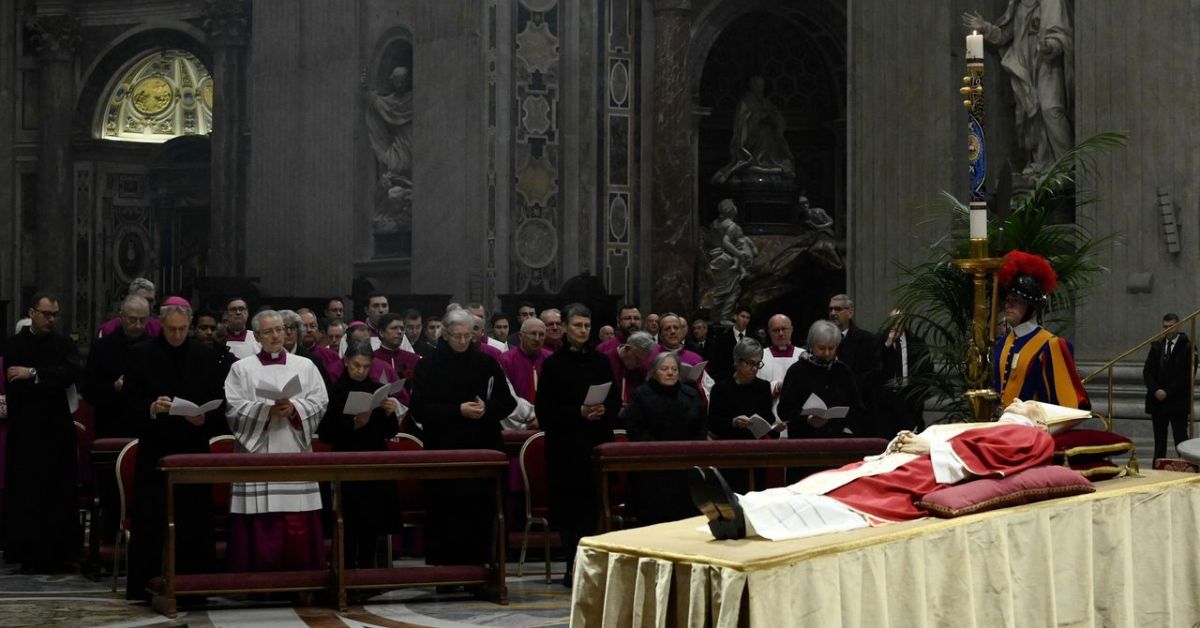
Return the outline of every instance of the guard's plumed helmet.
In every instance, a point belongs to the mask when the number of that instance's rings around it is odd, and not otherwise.
[[[1035,310],[1045,306],[1050,297],[1057,289],[1057,275],[1047,260],[1039,255],[1013,250],[1004,256],[1004,260],[997,273],[997,278],[1006,295],[1013,297],[1027,304]]]

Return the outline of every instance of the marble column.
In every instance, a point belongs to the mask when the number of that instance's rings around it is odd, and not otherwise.
[[[651,220],[652,246],[650,251],[653,306],[655,311],[675,311],[691,316],[694,304],[694,284],[697,243],[694,203],[694,176],[691,160],[691,111],[687,62],[690,37],[691,0],[653,0],[655,39],[655,76],[653,96],[652,195]]]
[[[38,250],[35,255],[35,284],[38,290],[53,292],[60,300],[59,332],[69,333],[72,314],[69,310],[74,294],[74,259],[73,162],[71,140],[71,129],[75,99],[73,60],[79,37],[79,24],[69,12],[37,15],[29,24],[39,59],[39,134],[37,204],[38,213],[37,232]]]
[[[208,275],[216,277],[245,276],[246,225],[245,180],[246,163],[244,145],[245,81],[245,53],[249,35],[250,12],[245,0],[205,0],[204,22],[213,56],[213,122],[211,156],[211,194],[209,252],[207,261]]]

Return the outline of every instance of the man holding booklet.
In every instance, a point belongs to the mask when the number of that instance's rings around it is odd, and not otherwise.
[[[211,423],[224,422],[220,409],[224,402],[221,367],[214,349],[203,342],[187,337],[192,316],[190,304],[178,297],[170,297],[160,311],[161,335],[135,347],[125,374],[126,406],[124,412],[136,430],[139,446],[135,475],[127,595],[128,599],[147,599],[146,583],[161,572],[163,539],[165,527],[165,478],[157,468],[160,458],[170,454],[207,452]],[[177,573],[211,571],[214,558],[211,488],[206,485],[186,485],[176,488]]]
[[[311,360],[289,355],[283,348],[284,328],[280,313],[265,309],[254,316],[252,323],[256,340],[263,347],[257,354],[243,358],[234,364],[225,382],[227,404],[225,413],[240,450],[255,453],[295,453],[311,451],[312,436],[328,404],[327,390],[319,372]],[[242,482],[233,484],[229,525],[229,567],[232,572],[322,568],[324,561],[320,493],[316,482]]]

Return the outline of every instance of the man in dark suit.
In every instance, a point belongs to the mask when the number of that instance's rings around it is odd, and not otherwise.
[[[857,326],[854,319],[855,313],[853,300],[846,294],[839,294],[831,297],[829,305],[829,320],[836,324],[842,334],[843,338],[837,349],[836,359],[848,365],[855,378],[860,395],[868,405],[868,411],[873,411],[869,400],[873,399],[880,369],[880,354],[875,335]]]
[[[879,375],[879,384],[873,397],[875,436],[890,438],[902,430],[919,431],[925,427],[923,416],[925,397],[914,381],[932,374],[932,367],[927,346],[923,339],[906,328],[904,319],[899,309],[890,312],[891,328],[880,344],[881,368]]]
[[[1187,438],[1187,425],[1190,401],[1189,388],[1191,381],[1189,371],[1193,363],[1192,357],[1193,351],[1189,338],[1174,327],[1179,321],[1177,314],[1169,313],[1162,318],[1163,328],[1171,330],[1158,341],[1152,343],[1142,372],[1147,389],[1145,411],[1152,416],[1154,435],[1154,459],[1166,457],[1167,428],[1170,424],[1176,446]]]
[[[733,376],[734,367],[733,350],[737,343],[744,338],[753,338],[749,333],[748,326],[751,319],[751,313],[748,307],[740,304],[735,310],[732,321],[733,327],[720,329],[718,333],[709,332],[711,338],[708,342],[706,357],[709,361],[706,370],[714,380],[718,382]]]

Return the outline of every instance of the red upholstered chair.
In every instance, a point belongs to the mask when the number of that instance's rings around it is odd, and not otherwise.
[[[402,533],[401,540],[406,537],[405,533],[412,533],[415,537],[424,523],[424,505],[422,484],[421,480],[397,480],[396,485],[400,511]],[[412,434],[401,432],[385,443],[389,451],[412,451],[423,450],[423,442]],[[390,561],[394,556],[393,551],[394,535],[390,534],[386,537],[387,555]],[[419,549],[423,547],[422,539],[414,538],[410,546],[414,549]],[[402,552],[404,545],[402,540],[400,548]]]
[[[116,593],[120,557],[125,554],[126,566],[128,570],[128,547],[131,529],[131,511],[134,493],[134,479],[139,441],[135,439],[124,446],[118,456],[115,469],[120,507],[120,516],[113,562],[112,591]]]
[[[531,528],[535,523],[541,526],[544,540],[545,577],[546,583],[551,583],[551,534],[547,516],[549,511],[548,484],[546,477],[545,443],[544,432],[537,432],[529,437],[522,446],[519,455],[519,461],[525,496],[525,523],[517,573],[518,577],[522,576]]]

